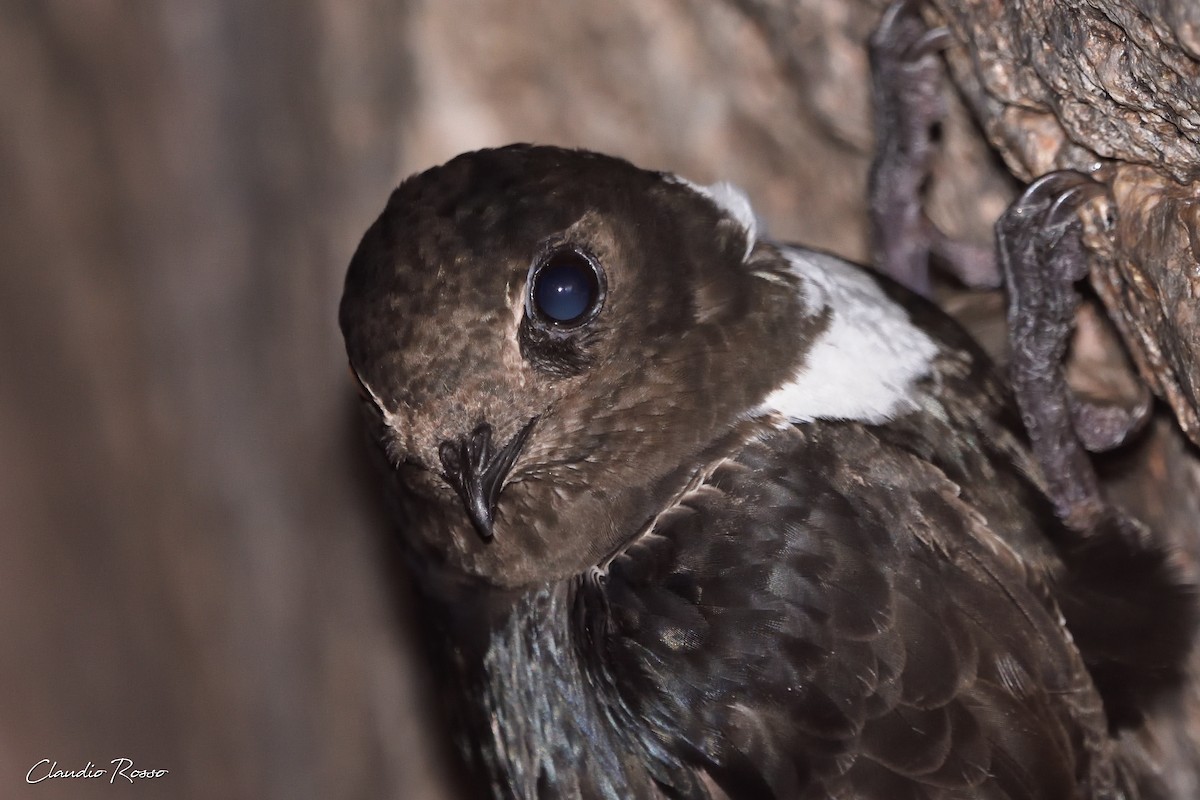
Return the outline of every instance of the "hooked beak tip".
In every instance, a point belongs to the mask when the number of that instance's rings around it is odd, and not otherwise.
[[[472,523],[476,531],[484,541],[490,541],[494,536],[494,508],[486,508],[469,507],[468,512]]]
[[[501,448],[497,451],[492,444],[492,427],[485,422],[478,425],[470,435],[454,440],[444,440],[439,447],[439,455],[443,468],[443,477],[458,494],[476,531],[486,543],[494,539],[494,516],[499,495],[512,468],[538,418],[534,417]]]

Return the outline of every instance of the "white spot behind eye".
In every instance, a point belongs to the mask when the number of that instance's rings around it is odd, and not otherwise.
[[[746,242],[745,258],[749,256],[763,227],[755,212],[749,199],[745,192],[733,183],[721,181],[707,186],[702,186],[676,175],[670,175],[670,179],[688,187],[709,200],[742,228],[745,234]]]
[[[913,324],[904,308],[886,296],[879,285],[863,269],[826,254],[793,247],[780,247],[794,273],[800,278],[806,311],[815,315],[827,310],[830,316],[828,325],[816,338],[795,375],[765,398],[761,411],[776,412],[793,422],[807,422],[816,419],[841,419],[880,423],[917,408],[914,383],[930,373],[939,347],[928,335]]]

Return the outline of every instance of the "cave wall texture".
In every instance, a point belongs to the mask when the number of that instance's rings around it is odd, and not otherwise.
[[[865,181],[872,146],[864,43],[884,4],[867,0],[616,0],[609,2],[418,0],[217,0],[202,5],[0,0],[0,248],[0,797],[85,798],[113,793],[102,781],[23,782],[31,765],[46,757],[71,770],[125,756],[170,775],[137,788],[139,796],[173,798],[442,798],[454,796],[411,620],[421,611],[388,556],[387,531],[365,462],[334,316],[343,272],[358,239],[401,177],[471,148],[523,139],[601,149],[702,181],[730,179],[747,188],[772,233],[861,259],[866,256]],[[1147,437],[1100,462],[1113,493],[1173,537],[1187,566],[1200,550],[1200,473],[1192,440],[1199,441],[1200,282],[1200,12],[1194,4],[1148,0],[929,0],[927,19],[951,27],[949,109],[928,207],[945,231],[981,244],[1021,182],[1053,168],[1095,169],[1111,189],[1086,215],[1096,298],[1116,323],[1081,326],[1073,371],[1105,391],[1139,373],[1163,401]],[[943,299],[1003,357],[1000,297],[948,291]],[[1193,744],[1184,731],[1200,700],[1194,690],[1147,746],[1184,751]]]

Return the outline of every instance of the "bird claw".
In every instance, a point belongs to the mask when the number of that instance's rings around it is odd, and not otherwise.
[[[1049,493],[1062,517],[1071,527],[1085,533],[1112,510],[1104,499],[1087,453],[1110,449],[1125,441],[1145,421],[1150,409],[1149,393],[1145,391],[1129,409],[1076,397],[1067,384],[1063,365],[1080,300],[1074,284],[1089,273],[1077,211],[1081,204],[1106,192],[1105,186],[1078,172],[1057,172],[1044,175],[1029,186],[997,222],[997,249],[1008,287],[1013,389],[1036,455],[1045,473]]]
[[[870,40],[869,49],[875,105],[877,139],[895,145],[901,152],[923,157],[929,149],[930,131],[944,116],[944,106],[940,96],[942,73],[936,54],[952,41],[947,28],[927,29],[918,11],[919,3],[914,0],[900,0],[889,7]],[[912,165],[923,177],[927,167],[924,158],[917,158]]]
[[[873,59],[886,60],[902,65],[911,63],[942,49],[950,43],[951,37],[948,30],[944,27],[928,30],[919,14],[920,0],[897,0],[887,8],[877,27],[870,37],[869,48]]]
[[[1039,281],[1071,284],[1087,275],[1087,260],[1082,248],[1078,210],[1081,205],[1107,191],[1105,187],[1084,174],[1064,170],[1044,175],[1032,183],[996,222],[997,243],[1003,248],[1028,250],[1019,269],[1042,276]],[[1019,276],[1008,276],[1010,285],[1014,279]],[[1073,314],[1077,298],[1070,309]]]
[[[900,0],[890,5],[870,40],[870,48],[877,151],[870,173],[870,206],[874,263],[877,269],[920,294],[929,295],[931,288],[929,274],[931,255],[966,286],[997,286],[1000,276],[988,252],[951,243],[922,211],[920,193],[930,173],[935,128],[947,112],[941,93],[942,69],[936,55],[954,41],[948,28],[927,29],[919,12],[920,0]]]
[[[911,46],[907,52],[908,59],[915,61],[946,49],[953,42],[953,38],[948,28],[943,26],[928,31],[917,41]]]
[[[1088,263],[1081,241],[1082,224],[1075,213],[1083,203],[1106,191],[1106,187],[1079,173],[1057,172],[1035,180],[997,222],[997,250],[1008,288],[1012,384],[1033,451],[1045,478],[1047,492],[1068,534],[1057,541],[1065,566],[1055,596],[1102,696],[1111,726],[1133,725],[1160,691],[1175,684],[1190,650],[1196,613],[1191,589],[1176,576],[1165,549],[1150,529],[1106,500],[1088,453],[1108,449],[1125,441],[1149,416],[1150,396],[1143,386],[1131,408],[1100,404],[1074,395],[1067,383],[1064,362],[1080,300],[1074,284],[1088,275]],[[1114,594],[1114,581],[1119,577],[1121,592]]]
[[[1047,221],[1056,224],[1073,220],[1080,204],[1093,197],[1106,193],[1106,186],[1083,173],[1071,170],[1061,170],[1042,175],[1032,182],[1006,213],[1006,217],[1013,214],[1025,217],[1047,213],[1051,215]]]

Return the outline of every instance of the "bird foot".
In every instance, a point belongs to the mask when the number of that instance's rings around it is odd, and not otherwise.
[[[1151,401],[1147,391],[1128,409],[1077,397],[1067,384],[1064,363],[1081,299],[1075,284],[1089,274],[1077,210],[1085,202],[1108,191],[1103,185],[1077,172],[1055,172],[1034,181],[996,223],[997,251],[1007,285],[1012,384],[1033,450],[1045,476],[1048,493],[1067,529],[1067,537],[1057,542],[1067,571],[1056,579],[1056,600],[1104,698],[1111,727],[1135,724],[1152,698],[1177,684],[1192,643],[1197,616],[1194,590],[1180,579],[1164,545],[1144,524],[1105,501],[1088,452],[1111,448],[1126,440],[1148,415]]]
[[[941,92],[943,71],[937,54],[952,41],[948,28],[927,29],[919,13],[919,0],[898,0],[889,7],[869,42],[876,138],[876,155],[870,173],[870,210],[875,268],[922,295],[930,294],[930,255],[937,256],[938,263],[968,287],[998,287],[999,273],[990,250],[950,240],[928,219],[921,206],[920,197],[931,168],[935,129],[947,112]]]
[[[1123,415],[1073,395],[1066,381],[1064,362],[1081,299],[1074,285],[1087,276],[1087,261],[1081,241],[1081,224],[1076,214],[1079,204],[1106,191],[1103,186],[1077,172],[1055,172],[1036,180],[996,223],[997,251],[1009,293],[1008,315],[1013,389],[1035,454],[1045,473],[1049,493],[1060,515],[1075,531],[1088,532],[1107,511],[1087,450],[1102,449],[1123,441],[1136,421],[1136,414]]]

